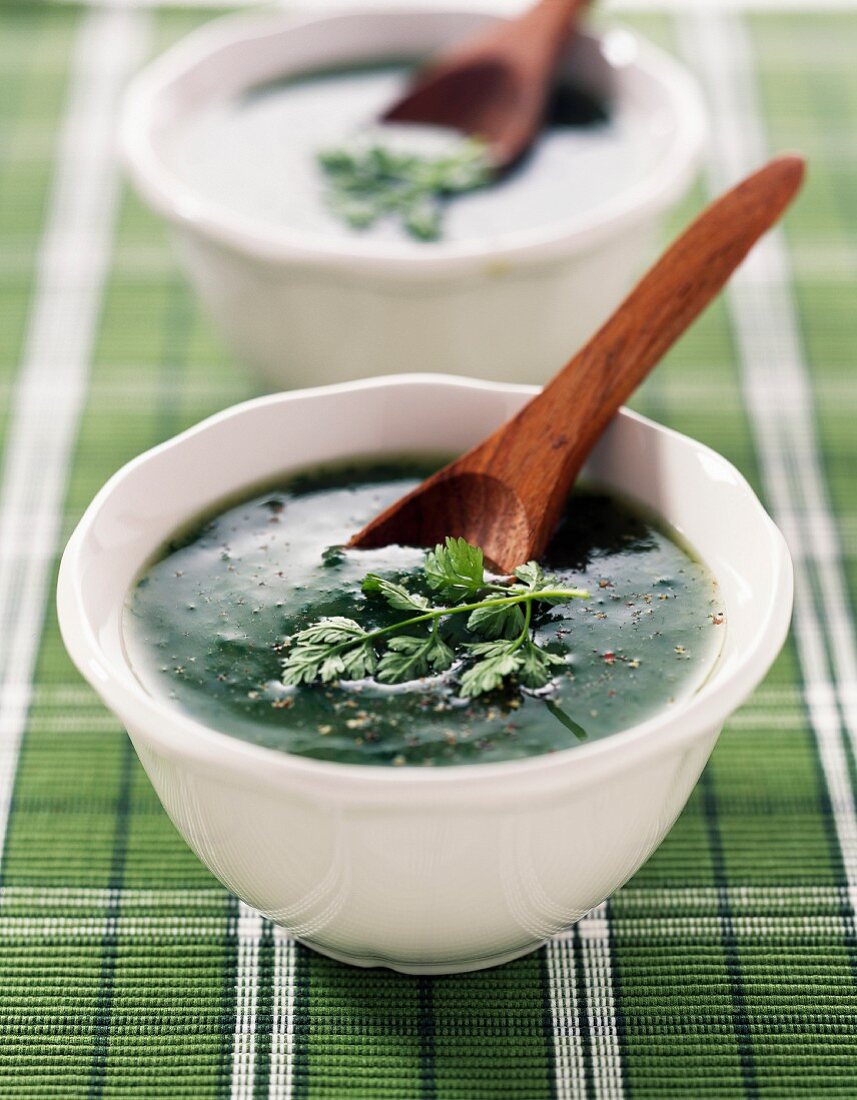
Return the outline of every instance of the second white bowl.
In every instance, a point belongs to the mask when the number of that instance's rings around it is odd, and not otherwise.
[[[576,210],[570,198],[568,214],[540,230],[507,232],[472,243],[444,243],[408,251],[345,234],[332,241],[243,216],[194,189],[171,168],[167,148],[171,134],[201,105],[275,79],[310,70],[430,55],[494,18],[482,11],[393,8],[298,16],[282,13],[228,17],[197,30],[144,70],[129,87],[120,136],[125,161],[142,196],[169,221],[190,277],[232,349],[281,388],[329,382],[382,373],[441,370],[511,381],[545,381],[601,322],[626,292],[658,228],[661,215],[689,186],[706,129],[699,93],[686,71],[661,51],[621,30],[576,36],[565,60],[585,85],[609,91],[616,108],[644,129],[654,148],[649,166],[597,209]]]

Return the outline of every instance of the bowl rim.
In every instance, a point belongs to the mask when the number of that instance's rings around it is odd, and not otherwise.
[[[620,35],[630,43],[633,56],[626,64],[640,70],[657,83],[675,115],[676,127],[667,151],[645,175],[601,207],[543,227],[504,234],[499,242],[490,238],[469,242],[442,242],[427,254],[349,237],[327,239],[287,227],[265,226],[264,222],[231,212],[226,204],[205,197],[171,170],[160,154],[153,134],[157,100],[179,79],[232,44],[284,33],[320,22],[333,24],[368,18],[510,18],[480,6],[457,7],[368,4],[313,12],[237,12],[200,26],[166,50],[133,78],[125,92],[119,123],[118,148],[125,167],[143,199],[170,221],[229,249],[267,263],[308,265],[334,271],[400,278],[440,277],[485,270],[486,265],[537,264],[586,252],[669,206],[688,186],[699,162],[707,127],[701,92],[688,70],[668,54],[622,26],[581,34],[600,43]]]
[[[110,477],[86,509],[62,554],[57,589],[57,606],[62,640],[78,669],[110,709],[123,718],[133,715],[133,728],[167,755],[222,769],[232,765],[270,783],[286,777],[314,781],[331,791],[346,791],[367,797],[398,793],[404,800],[422,790],[431,798],[442,792],[465,788],[473,795],[477,784],[499,782],[506,790],[517,789],[517,781],[528,776],[550,776],[567,784],[591,774],[587,765],[627,768],[632,762],[664,753],[720,726],[765,676],[788,634],[792,608],[793,567],[786,541],[741,473],[713,449],[623,407],[616,416],[645,425],[647,429],[690,445],[715,468],[729,472],[737,488],[748,498],[769,541],[771,597],[753,644],[727,672],[717,670],[695,694],[671,709],[602,739],[540,755],[507,761],[450,765],[439,768],[395,767],[318,760],[247,742],[197,720],[149,694],[135,676],[123,651],[125,680],[110,675],[114,662],[101,646],[84,607],[82,567],[91,530],[109,501],[131,474],[157,456],[180,448],[185,442],[229,420],[252,416],[255,409],[328,395],[426,385],[515,396],[532,396],[538,387],[435,374],[385,376],[263,396],[226,408],[131,460]]]

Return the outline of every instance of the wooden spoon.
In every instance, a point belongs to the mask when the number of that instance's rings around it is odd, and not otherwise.
[[[446,126],[483,139],[488,143],[488,155],[494,168],[500,171],[512,166],[531,145],[543,122],[552,75],[559,55],[586,0],[541,0],[518,19],[503,21],[424,67],[402,99],[383,115],[383,120]]]
[[[802,158],[790,155],[776,158],[716,201],[679,237],[590,341],[537,396],[492,435],[391,506],[351,539],[350,547],[370,548],[393,544],[432,546],[449,536],[460,536],[480,547],[496,569],[506,574],[525,561],[539,557],[549,541],[576,476],[611,417],[725,283],[759,237],[778,220],[801,186],[805,166]]]

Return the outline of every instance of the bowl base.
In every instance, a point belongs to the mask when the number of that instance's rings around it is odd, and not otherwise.
[[[392,959],[373,956],[351,955],[326,948],[307,940],[296,937],[298,942],[314,951],[338,962],[364,968],[385,968],[409,975],[440,975],[466,973],[499,966],[524,956],[543,946],[546,940],[535,940],[514,950],[467,960],[443,961],[422,963],[398,962]]]

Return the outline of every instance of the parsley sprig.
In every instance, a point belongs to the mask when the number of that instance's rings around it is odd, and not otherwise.
[[[393,611],[405,613],[407,617],[391,625],[368,631],[353,619],[337,616],[323,618],[294,635],[283,661],[283,683],[291,686],[375,677],[381,684],[396,684],[447,671],[458,662],[459,692],[466,699],[498,689],[509,676],[528,688],[541,688],[549,682],[555,670],[565,666],[565,660],[539,645],[532,634],[534,604],[551,605],[589,596],[585,590],[562,587],[534,561],[518,566],[509,584],[486,579],[483,552],[462,539],[448,538],[425,556],[423,576],[432,597],[412,590],[404,584],[370,573],[363,580],[362,590],[368,597],[381,597]],[[455,615],[466,615],[466,631],[474,641],[442,636],[445,624]]]
[[[328,206],[337,217],[354,229],[366,229],[385,217],[398,218],[409,235],[419,240],[432,241],[441,237],[442,206],[445,199],[455,194],[476,189],[490,182],[492,174],[484,143],[474,138],[464,138],[448,152],[441,155],[427,156],[357,139],[347,144],[321,150],[316,157],[326,177]]]

